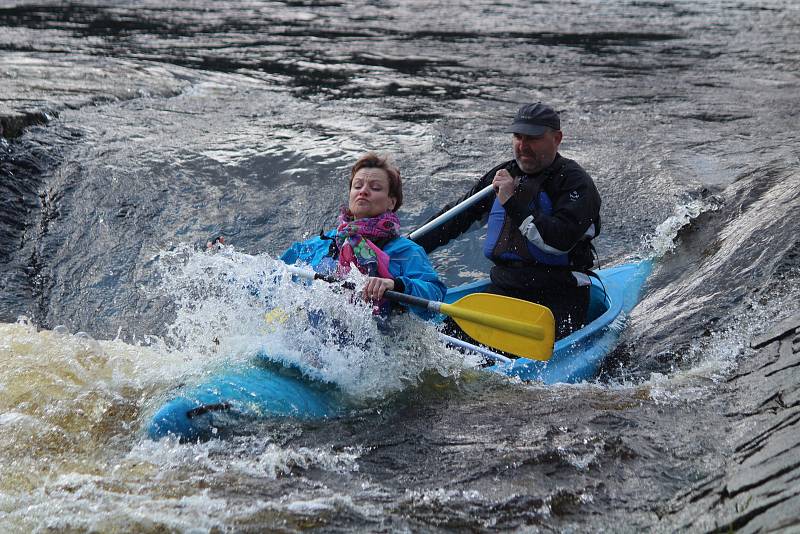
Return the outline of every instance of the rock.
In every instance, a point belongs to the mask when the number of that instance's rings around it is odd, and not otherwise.
[[[800,352],[795,333],[800,329],[800,314],[779,324],[769,332],[753,340],[751,345],[760,349],[755,356],[742,364],[738,373],[729,382],[730,411],[726,415],[736,421],[740,436],[735,444],[734,451],[724,471],[707,478],[674,499],[669,520],[675,529],[696,532],[758,532],[787,531],[800,532]]]
[[[773,328],[767,333],[752,340],[751,345],[752,348],[757,349],[779,338],[786,336],[787,334],[795,332],[800,324],[800,314],[796,315],[783,321]]]

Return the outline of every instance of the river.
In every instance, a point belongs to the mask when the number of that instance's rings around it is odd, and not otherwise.
[[[0,3],[1,99],[25,109],[28,128],[0,140],[0,456],[0,527],[8,532],[426,531],[669,532],[672,496],[723,466],[735,440],[718,388],[751,353],[749,339],[798,309],[800,204],[800,9],[791,0],[500,2],[176,1],[6,1]],[[348,167],[366,149],[391,152],[405,179],[402,225],[408,232],[464,192],[485,171],[511,156],[506,127],[520,102],[547,101],[562,113],[563,154],[580,162],[593,177],[603,198],[603,232],[596,241],[601,267],[651,257],[657,266],[615,352],[597,381],[575,385],[524,384],[486,375],[445,352],[425,328],[411,354],[344,356],[334,381],[359,402],[347,416],[324,421],[268,420],[227,439],[194,444],[147,440],[143,430],[148,418],[179,384],[208,376],[226,362],[251,356],[263,310],[225,281],[264,270],[291,243],[328,227],[344,198]],[[449,286],[485,275],[478,230],[433,254],[431,260]],[[240,261],[205,253],[205,242],[223,234]]]

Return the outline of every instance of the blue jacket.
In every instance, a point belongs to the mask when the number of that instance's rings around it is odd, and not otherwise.
[[[388,242],[382,249],[390,257],[389,270],[393,278],[400,281],[404,288],[404,293],[430,300],[442,301],[447,288],[439,279],[437,274],[432,267],[424,250],[414,242],[404,237],[397,237]],[[328,254],[331,241],[322,239],[318,236],[302,242],[296,242],[281,256],[281,260],[288,264],[292,265],[299,262],[307,264],[316,270],[321,267]],[[425,320],[432,319],[436,315],[424,309],[413,307],[408,308],[416,314]],[[330,237],[335,236],[335,230],[331,230],[326,234]]]

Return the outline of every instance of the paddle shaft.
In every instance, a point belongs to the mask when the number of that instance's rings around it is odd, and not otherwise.
[[[460,347],[480,354],[490,359],[505,363],[510,363],[514,360],[505,356],[498,354],[483,347],[478,346],[448,335],[439,332],[439,338],[446,343]]]
[[[452,345],[455,345],[478,353],[496,361],[511,363],[511,359],[482,347],[467,342],[442,333],[438,334],[442,340]],[[419,306],[432,311],[439,311],[430,305],[441,304],[440,303],[392,291],[386,291],[390,298],[394,297],[399,301],[404,301],[410,304]],[[330,283],[341,283],[341,281],[335,277],[318,273],[305,269],[294,266],[290,266],[289,271],[293,274],[309,279],[315,279],[324,281]],[[343,282],[341,285],[347,289],[355,289],[355,285],[351,282]]]
[[[383,294],[386,299],[425,309],[431,312],[447,315],[457,320],[459,319],[486,326],[503,331],[537,339],[545,339],[544,329],[540,326],[533,325],[505,317],[488,314],[458,306],[458,303],[452,304],[429,300],[423,298],[394,291],[387,291]],[[300,268],[295,266],[290,266],[289,271],[293,274],[309,279],[322,280],[329,283],[341,283],[345,289],[355,289],[355,285],[350,282],[342,282],[335,277]]]
[[[456,304],[448,304],[443,302],[433,301],[415,296],[393,291],[385,291],[384,297],[391,300],[422,308],[435,313],[441,313],[456,319],[460,319],[521,335],[533,337],[537,339],[544,339],[542,328],[504,317],[500,317],[461,307]]]
[[[490,194],[494,194],[494,190],[493,185],[488,185],[483,189],[465,200],[449,210],[430,221],[408,235],[409,239],[414,240],[420,237],[429,231],[438,226],[447,222],[467,209],[478,202],[487,198]]]
[[[435,313],[440,313],[440,305],[444,303],[429,300],[411,295],[408,295],[394,291],[388,290],[384,292],[384,297],[390,300],[404,303],[425,309]],[[356,286],[351,282],[343,282],[339,279],[330,275],[326,275],[294,266],[289,266],[289,272],[295,275],[308,279],[321,280],[330,283],[338,283],[346,289],[355,290]]]

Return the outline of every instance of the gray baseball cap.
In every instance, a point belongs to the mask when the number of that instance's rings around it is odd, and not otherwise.
[[[516,133],[533,136],[539,136],[544,134],[549,129],[556,130],[560,130],[560,119],[558,113],[551,107],[540,102],[530,104],[526,104],[520,107],[508,131],[511,133]]]

